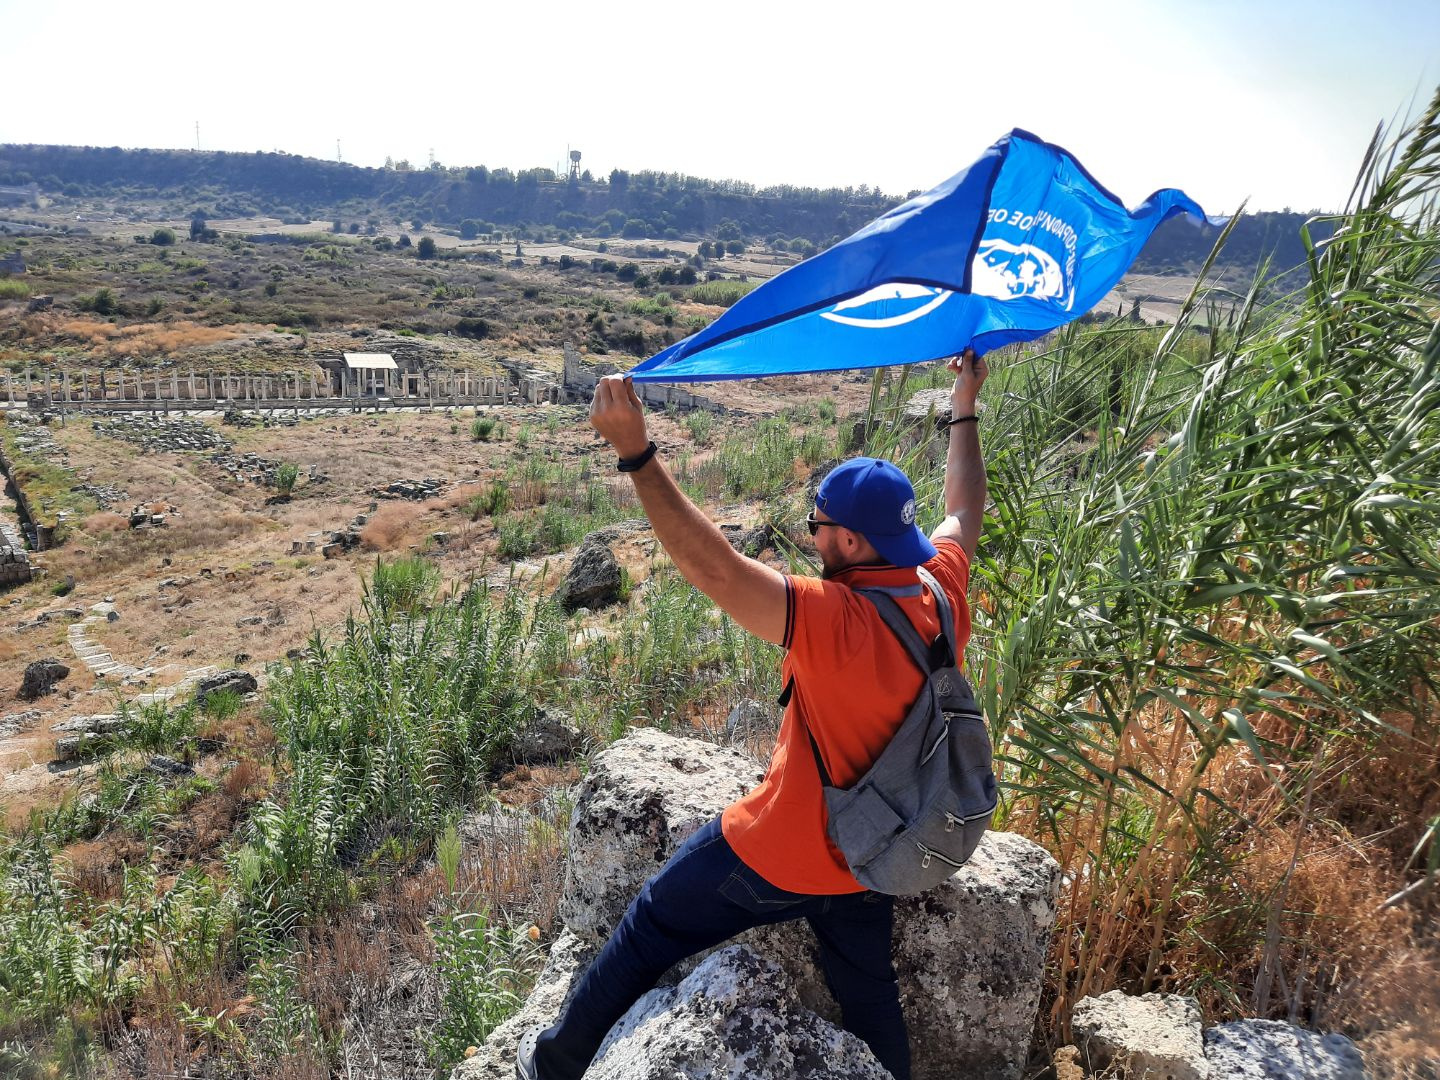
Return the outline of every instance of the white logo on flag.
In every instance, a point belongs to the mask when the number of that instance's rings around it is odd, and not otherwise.
[[[1042,248],[1029,244],[1015,244],[999,239],[982,241],[972,264],[971,290],[973,294],[1008,301],[1027,297],[1044,300],[1063,298],[1066,290],[1061,266],[1056,259]]]
[[[839,303],[829,310],[819,313],[822,318],[848,326],[879,329],[903,325],[927,316],[953,295],[952,291],[911,283],[897,282],[880,285],[862,294]]]

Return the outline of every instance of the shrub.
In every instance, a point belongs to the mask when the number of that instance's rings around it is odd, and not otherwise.
[[[490,325],[484,318],[472,317],[466,317],[458,320],[455,326],[455,332],[461,336],[476,339],[486,338],[490,331]]]
[[[299,476],[299,468],[297,464],[289,462],[285,462],[280,464],[276,471],[274,486],[280,495],[288,497],[292,493]]]
[[[498,528],[497,554],[503,559],[514,560],[525,558],[537,549],[538,543],[537,533],[533,523],[527,515],[513,515],[501,521]]]
[[[75,305],[82,310],[87,310],[103,316],[110,316],[116,314],[119,309],[119,304],[112,291],[107,287],[101,287],[92,295],[78,298]]]
[[[176,242],[176,234],[172,229],[161,227],[154,230],[150,239],[151,244],[157,246],[173,246]]]
[[[433,601],[440,584],[439,568],[429,560],[419,557],[404,557],[387,562],[382,560],[377,562],[372,579],[371,594],[379,611],[413,615]]]
[[[23,299],[31,295],[31,289],[26,282],[15,279],[0,279],[0,300],[11,299]]]
[[[728,307],[754,288],[756,284],[730,279],[717,279],[694,285],[689,292],[690,299],[699,303]]]
[[[487,416],[476,417],[472,422],[471,429],[472,440],[479,442],[489,441],[496,426],[496,422],[494,418]]]
[[[510,489],[507,482],[501,479],[493,482],[486,491],[471,497],[465,504],[465,509],[471,520],[478,520],[481,516],[498,517],[511,507]]]
[[[713,430],[713,416],[708,410],[698,409],[691,412],[687,418],[686,424],[691,438],[697,444],[703,446],[708,444]]]
[[[426,236],[421,238],[416,248],[416,253],[418,259],[425,260],[433,259],[436,255],[437,251],[437,245],[432,237]]]

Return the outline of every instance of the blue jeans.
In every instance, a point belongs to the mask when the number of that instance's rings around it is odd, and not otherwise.
[[[805,917],[817,937],[825,978],[841,1010],[844,1026],[864,1041],[897,1080],[910,1080],[910,1054],[891,957],[892,897],[872,892],[827,896],[790,893],[769,884],[740,860],[723,838],[718,817],[692,835],[658,873],[647,882],[576,989],[563,1016],[539,1037],[535,1058],[539,1080],[579,1080],[614,1023],[674,964],[753,927]]]

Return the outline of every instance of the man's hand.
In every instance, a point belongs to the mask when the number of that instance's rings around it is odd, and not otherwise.
[[[589,415],[590,424],[615,450],[621,459],[630,459],[642,455],[650,444],[642,405],[629,378],[617,373],[602,377],[597,384]]]
[[[979,392],[989,373],[988,362],[982,357],[978,357],[972,348],[968,348],[959,356],[949,358],[946,367],[956,375],[951,394],[951,417],[974,415]]]

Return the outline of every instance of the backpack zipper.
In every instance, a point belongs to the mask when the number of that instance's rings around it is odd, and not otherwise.
[[[963,864],[950,859],[938,852],[928,848],[923,844],[917,842],[916,846],[923,854],[921,865],[922,870],[928,868],[932,857],[936,858],[956,868],[961,868]]]
[[[959,825],[963,826],[972,820],[977,820],[994,812],[995,807],[993,806],[987,810],[981,812],[967,817],[958,817],[948,812],[943,812],[947,822],[945,831],[948,833],[953,831],[955,826]]]

